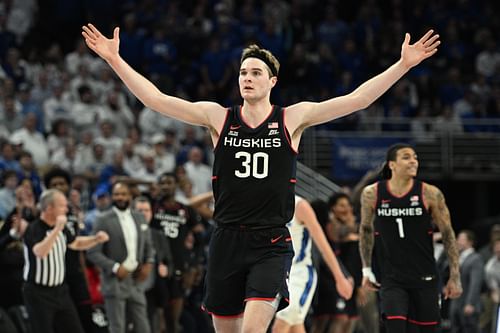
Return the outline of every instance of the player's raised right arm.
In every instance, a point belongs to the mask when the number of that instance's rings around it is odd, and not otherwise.
[[[88,47],[95,52],[110,65],[115,72],[130,90],[143,104],[151,109],[166,115],[188,123],[205,126],[214,129],[220,129],[225,116],[224,108],[219,104],[211,102],[200,102],[194,103],[162,93],[157,87],[127,64],[119,54],[119,27],[115,28],[112,39],[105,37],[92,23],[82,27],[82,34]]]

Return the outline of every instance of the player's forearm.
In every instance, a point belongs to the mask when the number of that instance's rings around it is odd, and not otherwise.
[[[450,279],[459,279],[460,275],[459,274],[459,264],[458,260],[459,256],[457,247],[456,246],[456,241],[454,232],[450,226],[444,228],[444,230],[440,230],[442,234],[442,239],[445,250],[448,258],[450,270]]]
[[[193,207],[204,203],[211,202],[209,201],[213,200],[213,192],[211,191],[203,193],[202,193],[189,198],[189,205]]]
[[[345,278],[345,277],[341,269],[338,261],[337,258],[331,249],[330,250],[323,253],[323,257],[330,270],[336,281],[338,281],[341,279]]]
[[[374,237],[373,226],[370,224],[363,224],[362,222],[360,229],[360,235],[359,248],[363,267],[371,267],[372,261],[372,256],[374,241]]]
[[[372,104],[376,100],[382,95],[395,83],[405,74],[410,70],[405,66],[403,64],[401,60],[400,60],[388,68],[388,69],[376,76],[365,82],[361,85],[353,92],[350,94],[360,100],[361,108],[365,108]]]
[[[127,64],[120,56],[116,56],[111,60],[107,61],[120,78],[135,96],[146,106],[152,110],[181,121],[196,125],[209,126],[209,122],[207,114],[202,111],[203,107],[196,103],[192,103],[186,100],[164,94],[151,82]]]
[[[42,258],[46,257],[51,250],[61,230],[57,228],[54,228],[43,240],[33,246],[33,252],[37,257]]]
[[[313,240],[330,270],[336,281],[344,277],[343,273],[341,269],[336,256],[333,251],[324,234],[318,225],[319,230],[310,230]]]
[[[135,70],[129,65],[118,55],[107,61],[115,72],[130,90],[143,104],[152,109],[157,110],[158,99],[162,95],[159,89],[142,75]]]
[[[204,219],[208,219],[208,220],[213,218],[213,211],[210,207],[206,206],[198,205],[200,206],[194,207],[194,208],[200,216],[204,218]]]

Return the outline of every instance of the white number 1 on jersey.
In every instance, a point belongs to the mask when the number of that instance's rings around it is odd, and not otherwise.
[[[400,238],[405,238],[403,224],[403,219],[401,218],[396,218],[396,222],[398,225],[398,229]]]

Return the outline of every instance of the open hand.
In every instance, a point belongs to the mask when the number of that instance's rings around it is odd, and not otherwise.
[[[89,23],[85,26],[82,27],[82,34],[88,47],[96,53],[107,62],[110,62],[114,57],[118,55],[119,47],[119,29],[117,26],[114,30],[112,39],[107,38],[93,25]]]
[[[433,30],[429,30],[422,38],[413,44],[409,45],[410,39],[410,34],[406,33],[404,41],[402,45],[401,54],[401,60],[407,68],[411,68],[417,65],[425,59],[430,57],[436,53],[438,49],[436,48],[440,45],[439,36],[438,34],[432,34],[435,32]]]

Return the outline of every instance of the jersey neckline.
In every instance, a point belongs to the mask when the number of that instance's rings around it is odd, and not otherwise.
[[[387,180],[385,185],[387,190],[389,194],[395,198],[396,198],[400,199],[405,197],[411,193],[415,185],[415,179],[412,179],[412,184],[407,192],[406,192],[401,195],[397,195],[392,192],[390,187],[390,183],[389,180]]]
[[[256,126],[254,127],[250,126],[248,122],[246,121],[242,111],[243,109],[241,104],[237,110],[237,115],[243,125],[248,129],[252,131],[255,131],[260,129],[273,115],[275,111],[275,105],[272,105],[271,109],[267,116]]]

